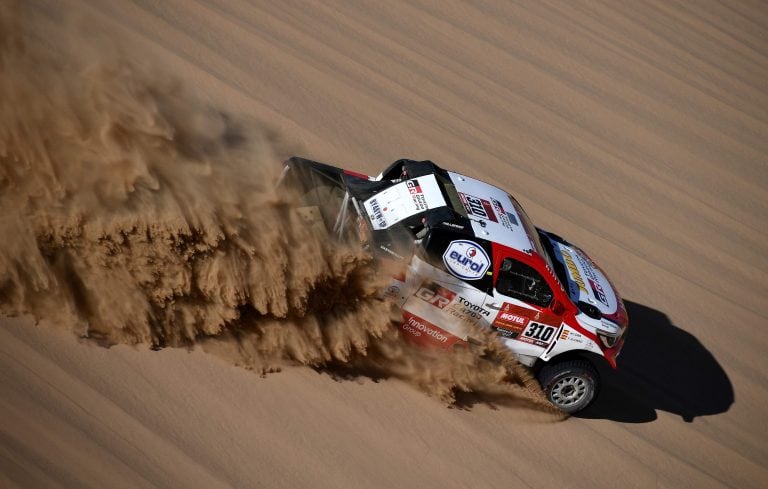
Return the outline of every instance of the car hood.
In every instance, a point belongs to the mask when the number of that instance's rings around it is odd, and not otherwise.
[[[620,296],[604,273],[588,256],[585,252],[575,246],[557,241],[551,240],[554,251],[554,258],[562,264],[566,274],[568,283],[565,285],[571,300],[575,303],[582,301],[597,307],[604,317],[611,319],[621,324],[626,322],[623,303]]]

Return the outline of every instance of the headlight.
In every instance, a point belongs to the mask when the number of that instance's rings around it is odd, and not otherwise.
[[[603,344],[607,348],[612,348],[619,340],[623,332],[622,328],[611,321],[602,318],[601,325],[597,330],[597,334]]]

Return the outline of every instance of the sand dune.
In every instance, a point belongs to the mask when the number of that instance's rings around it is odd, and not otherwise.
[[[83,65],[131,60],[159,94],[191,93],[177,120],[206,123],[192,128],[208,134],[223,127],[206,107],[249,123],[247,134],[259,134],[275,149],[255,152],[254,162],[292,152],[372,174],[399,157],[425,158],[510,189],[537,222],[589,250],[627,298],[632,329],[616,373],[606,372],[609,384],[593,407],[579,417],[561,421],[547,413],[502,398],[461,393],[454,408],[414,387],[424,383],[393,369],[381,376],[343,375],[290,366],[263,378],[233,364],[231,356],[177,348],[150,351],[150,343],[182,345],[228,316],[244,295],[217,289],[211,314],[167,343],[132,314],[136,289],[85,287],[108,301],[83,318],[76,300],[67,321],[19,295],[18,277],[37,268],[3,265],[2,303],[48,319],[37,325],[28,317],[2,319],[0,334],[0,487],[609,487],[763,487],[768,483],[766,341],[761,329],[767,320],[768,158],[768,10],[757,2],[718,3],[508,2],[362,2],[307,4],[299,2],[118,2],[34,0],[22,6],[30,43],[57,55],[59,69],[81,74]],[[57,182],[45,196],[17,193],[13,171],[0,175],[3,248],[33,261],[11,213],[67,216],[63,201],[89,210],[89,201],[47,199],[62,187],[73,192],[123,180],[107,171],[101,181],[82,168],[56,167],[75,147],[100,163],[113,146],[78,146],[67,139],[69,146],[51,145],[51,172],[41,172],[40,181]],[[221,209],[196,214],[211,232],[226,235],[241,218],[227,211],[248,209],[263,217],[262,188],[224,173],[211,196],[191,194],[180,208],[190,209],[236,187]],[[90,85],[88,90],[151,136],[161,138],[176,119],[141,118],[143,105]],[[129,343],[106,348],[77,336],[95,316],[136,323],[127,329]],[[1,155],[14,154],[7,115],[21,113],[26,100],[2,91]],[[29,69],[43,80],[28,91],[50,101],[61,95],[48,64]],[[253,295],[272,300],[295,297],[296,289],[288,286]],[[226,161],[246,170],[249,156],[223,149]],[[156,175],[167,161],[154,167],[162,147],[147,160],[148,175]],[[307,269],[299,282],[323,276],[323,267]],[[165,208],[157,222],[175,222],[174,208]],[[80,247],[84,261],[107,259]],[[105,334],[111,343],[125,343],[125,336]],[[173,195],[195,186],[193,175]],[[66,92],[87,98],[76,83]],[[14,78],[7,70],[0,82],[6,88]],[[100,221],[108,230],[115,221],[111,214]],[[176,165],[191,165],[182,150]],[[41,143],[58,141],[43,130]],[[71,113],[84,114],[91,108],[85,103]],[[238,266],[221,266],[225,278]],[[45,267],[32,278],[45,282]],[[140,124],[171,120],[170,126]],[[0,45],[11,30],[4,24]]]

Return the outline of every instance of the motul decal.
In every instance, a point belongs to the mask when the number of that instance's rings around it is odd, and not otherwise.
[[[523,330],[530,320],[535,311],[512,304],[508,303],[504,303],[499,313],[493,322],[492,327],[501,335],[508,338],[516,338]]]
[[[530,324],[534,322],[545,325],[554,325],[559,326],[561,320],[556,316],[509,303],[504,303],[492,324],[492,328],[503,337],[516,339],[534,344],[539,344],[535,341],[541,341],[541,336],[544,332],[538,332],[538,329],[530,331],[532,334],[524,339],[521,335],[524,331],[528,332],[530,328]],[[551,334],[548,334],[547,341],[551,338]]]

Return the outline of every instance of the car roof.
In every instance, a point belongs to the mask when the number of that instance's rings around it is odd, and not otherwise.
[[[537,253],[533,238],[529,233],[536,231],[528,223],[527,218],[517,202],[506,191],[487,183],[455,172],[447,171],[452,187],[446,185],[451,207],[458,213],[466,216],[470,221],[474,235],[478,238],[494,242],[513,249],[529,254]],[[451,194],[455,191],[455,197]]]

